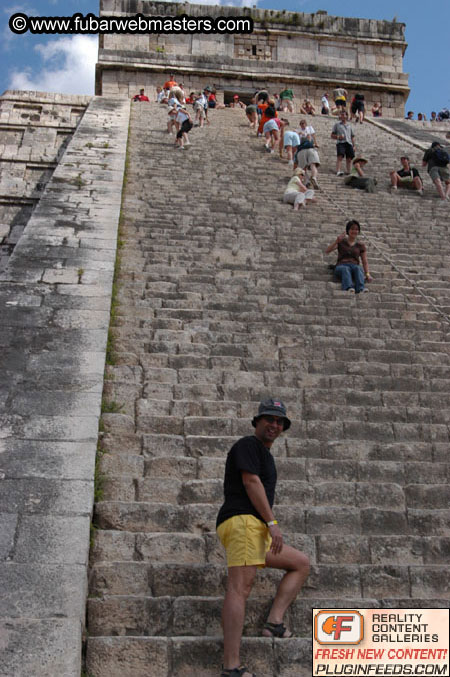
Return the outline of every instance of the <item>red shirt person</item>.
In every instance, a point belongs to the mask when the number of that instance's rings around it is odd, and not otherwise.
[[[141,88],[138,94],[133,97],[133,101],[144,101],[149,102],[149,98],[145,95],[144,90],[144,88]]]

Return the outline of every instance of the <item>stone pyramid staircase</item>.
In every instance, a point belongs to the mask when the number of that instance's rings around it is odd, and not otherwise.
[[[425,198],[408,193],[388,193],[388,172],[406,150],[417,166],[423,152],[403,140],[367,123],[356,128],[358,148],[370,161],[369,168],[378,179],[378,193],[371,195],[345,187],[334,174],[335,156],[331,118],[310,118],[317,132],[322,162],[318,204],[298,213],[280,201],[289,173],[286,161],[263,152],[261,140],[250,133],[242,111],[212,111],[210,127],[192,130],[190,151],[173,150],[162,106],[133,105],[123,214],[119,304],[114,325],[116,364],[107,368],[104,397],[120,412],[104,414],[101,441],[102,498],[96,504],[89,603],[86,672],[94,677],[211,677],[218,674],[221,661],[220,612],[226,578],[224,558],[213,528],[221,499],[225,454],[239,436],[251,433],[250,421],[260,399],[273,394],[284,399],[294,425],[274,449],[279,475],[275,513],[289,542],[310,554],[313,568],[302,595],[291,608],[288,620],[297,638],[276,642],[259,636],[278,574],[259,573],[248,607],[242,656],[260,677],[305,677],[310,675],[311,608],[448,607],[450,530],[448,449],[450,412],[449,277],[449,205],[438,200],[427,176]],[[362,221],[373,277],[370,293],[348,298],[331,279],[323,252],[351,216]]]

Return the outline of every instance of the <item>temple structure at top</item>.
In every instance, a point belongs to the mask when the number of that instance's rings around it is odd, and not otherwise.
[[[277,93],[288,85],[299,99],[309,98],[318,105],[324,92],[330,93],[338,85],[348,90],[350,96],[357,91],[363,93],[368,104],[377,101],[382,103],[384,116],[403,117],[405,103],[409,93],[408,76],[403,71],[403,57],[407,46],[404,35],[405,23],[329,16],[324,10],[311,14],[283,11],[136,0],[100,0],[100,16],[126,17],[141,14],[146,18],[183,17],[225,19],[231,29],[238,18],[253,20],[252,33],[188,33],[100,34],[96,82],[96,94],[109,96],[130,97],[142,86],[150,93],[172,73],[188,92],[210,85],[226,103],[236,92],[245,101],[258,89],[266,88]]]

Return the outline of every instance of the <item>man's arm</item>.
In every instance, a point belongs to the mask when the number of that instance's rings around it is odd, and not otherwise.
[[[264,487],[260,479],[257,475],[245,471],[241,471],[243,484],[251,503],[267,524],[275,519],[271,508],[268,501]],[[281,531],[277,525],[273,525],[268,528],[272,538],[271,551],[274,555],[280,553],[283,545],[283,539]]]

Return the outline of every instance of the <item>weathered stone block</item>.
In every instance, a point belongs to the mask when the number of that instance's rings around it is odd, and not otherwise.
[[[406,506],[416,509],[444,509],[448,507],[450,499],[450,486],[446,484],[436,484],[432,485],[414,484],[405,487]]]
[[[338,588],[343,597],[348,597],[359,596],[361,592],[360,572],[358,566],[352,565],[341,566],[335,565],[326,564],[313,566],[304,588],[304,595],[309,597],[319,594],[329,596],[333,595]]]
[[[306,532],[309,534],[322,534],[335,533],[337,529],[341,534],[350,535],[359,535],[361,530],[360,515],[359,511],[355,509],[339,507],[339,508],[334,507],[330,509],[330,507],[318,507],[314,508],[309,508],[306,512]]]
[[[201,564],[206,562],[206,550],[205,537],[192,534],[184,533],[169,534],[163,533],[157,533],[153,534],[136,534],[136,553],[138,558],[143,561],[160,564],[182,562],[186,565],[190,564]]]
[[[342,482],[324,482],[316,485],[314,489],[314,504],[320,506],[354,506],[356,498],[356,483]]]
[[[419,537],[401,536],[385,535],[387,536],[375,536],[370,538],[370,546],[371,560],[375,564],[391,565],[389,564],[401,565],[407,562],[414,564],[422,564],[424,555],[424,539]]]
[[[450,510],[446,509],[436,509],[432,510],[428,509],[416,509],[408,508],[408,521],[411,532],[426,536],[438,536],[445,537],[450,536]]]
[[[184,518],[180,508],[162,503],[138,503],[103,502],[97,503],[94,515],[94,522],[100,529],[115,529],[135,532],[140,531],[145,532],[158,531],[182,531]]]
[[[403,566],[386,565],[382,567],[371,567],[361,566],[361,576],[362,588],[364,596],[370,596],[378,598],[397,595],[403,597],[409,597],[410,585],[409,572],[407,567]]]
[[[387,509],[391,508],[397,510],[405,509],[405,496],[402,488],[396,484],[356,483],[356,504],[362,508],[373,507],[377,507]]]
[[[147,597],[117,597],[106,597],[102,599],[88,599],[88,622],[91,634],[95,636],[122,635],[166,635],[170,632],[172,605],[170,598],[166,597],[161,597],[154,599]]]
[[[0,602],[0,614],[2,618],[18,619],[33,618],[53,618],[59,614],[80,619],[83,612],[87,586],[86,577],[86,569],[84,565],[43,564],[7,562],[0,564],[0,574],[3,592]]]
[[[79,675],[81,668],[81,635],[79,618],[54,618],[50,620],[42,619],[8,619],[0,621],[0,635],[2,639],[2,671],[6,675],[14,675],[18,677],[25,677],[32,675],[39,677],[45,677],[53,673],[61,675]]]
[[[142,562],[113,562],[113,563],[94,565],[90,572],[90,578],[89,585],[91,597],[106,595],[134,595],[147,596],[151,594],[148,576],[148,565]]]
[[[222,665],[223,655],[222,640],[218,637],[203,637],[199,638],[183,637],[174,637],[169,640],[170,653],[172,670],[178,677],[190,677],[197,672],[201,671],[202,677],[212,677],[217,674],[217,668]]]
[[[134,560],[135,546],[135,541],[136,535],[132,532],[94,529],[93,540],[93,544],[91,548],[91,558],[93,562],[130,561]]]
[[[365,533],[369,533],[375,535],[399,534],[400,535],[409,533],[408,523],[404,512],[389,510],[382,510],[377,508],[361,509],[361,526]]]
[[[149,459],[164,457],[184,457],[186,452],[185,447],[185,439],[182,435],[162,434],[154,434],[144,433],[142,436],[142,441],[143,453],[146,460]]]
[[[360,536],[342,535],[337,536],[330,534],[317,537],[317,555],[319,564],[352,564],[367,563],[370,559],[369,541],[367,537]]]
[[[87,671],[98,677],[121,677],[125,674],[130,677],[140,677],[148,672],[150,665],[152,671],[161,675],[169,675],[168,647],[170,640],[162,637],[93,637],[89,639],[86,660]]]
[[[0,520],[3,526],[0,532],[0,561],[6,560],[12,558],[13,548],[15,539],[15,535],[18,521],[18,514],[10,513],[1,513]]]

